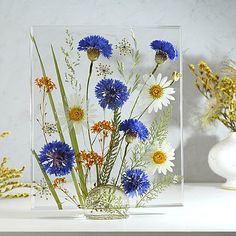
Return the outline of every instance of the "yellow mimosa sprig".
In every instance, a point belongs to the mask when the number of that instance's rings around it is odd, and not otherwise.
[[[32,185],[29,183],[24,183],[17,180],[17,179],[22,177],[23,172],[25,168],[26,167],[22,167],[21,169],[12,168],[12,169],[7,166],[6,165],[7,159],[5,156],[2,161],[0,163],[0,198],[13,198],[28,197],[30,194],[26,192],[20,193],[12,193],[12,191],[13,191],[20,188],[31,188]]]
[[[222,77],[219,76],[218,73],[214,73],[210,67],[204,61],[200,61],[197,70],[193,64],[190,64],[189,67],[195,76],[195,86],[205,98],[209,100],[209,105],[207,113],[207,119],[210,125],[214,120],[218,120],[224,124],[228,128],[232,131],[236,133],[236,102],[235,98],[236,92],[236,82],[235,78],[230,77],[230,74]]]

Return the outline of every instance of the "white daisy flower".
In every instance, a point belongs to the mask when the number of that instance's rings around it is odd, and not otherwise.
[[[169,86],[173,83],[173,80],[168,80],[168,77],[166,76],[162,78],[162,74],[160,73],[159,73],[156,78],[152,75],[147,79],[145,74],[144,78],[146,82],[145,88],[144,91],[144,97],[145,103],[149,104],[148,112],[150,113],[154,110],[156,112],[162,109],[162,106],[167,106],[170,104],[170,100],[175,100],[175,98],[171,95],[175,93],[174,88],[170,88]]]
[[[69,129],[71,129],[74,125],[74,127],[78,133],[83,128],[87,128],[87,112],[85,99],[82,98],[78,95],[73,95],[68,102],[68,109],[65,114],[64,109],[60,112],[60,116],[59,116],[63,127],[66,128],[68,125],[69,123]],[[89,108],[89,112],[88,116],[89,120],[93,120],[95,112],[95,109],[90,104]]]
[[[166,175],[167,171],[173,172],[173,170],[172,168],[174,165],[172,161],[175,160],[175,155],[174,151],[175,151],[168,143],[164,141],[162,144],[157,143],[159,142],[154,143],[152,147],[145,155],[145,157],[144,157],[147,163],[147,168],[151,175],[152,174],[153,175],[156,171],[157,170],[159,174],[164,173],[162,174]]]

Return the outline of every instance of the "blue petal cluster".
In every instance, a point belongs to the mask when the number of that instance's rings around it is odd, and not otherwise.
[[[39,157],[39,159],[44,169],[47,173],[52,175],[53,174],[56,176],[62,176],[70,173],[75,161],[75,154],[72,148],[67,144],[63,143],[59,141],[54,141],[49,143],[44,145],[44,146],[40,152]]]
[[[86,51],[90,48],[94,48],[98,49],[103,56],[107,58],[111,57],[112,53],[112,46],[107,39],[104,38],[98,35],[90,35],[92,36],[88,36],[79,41],[79,44],[77,49],[80,51]]]
[[[123,106],[124,103],[128,100],[129,96],[128,89],[126,85],[120,81],[119,80],[107,79],[101,79],[103,80],[99,81],[95,88],[95,93],[97,98],[98,98],[100,106],[105,109],[106,107],[113,110],[117,107],[119,108]]]
[[[127,134],[133,136],[137,136],[143,141],[145,141],[147,139],[148,135],[148,131],[145,125],[140,121],[136,119],[127,119],[129,120],[124,120],[120,125],[120,131],[124,131],[126,135]]]
[[[167,41],[161,40],[155,40],[153,41],[152,41],[150,45],[153,50],[157,51],[161,51],[167,54],[170,60],[174,60],[177,59],[178,55],[178,51],[176,49],[173,45],[173,44]]]
[[[130,197],[141,196],[145,194],[148,190],[150,186],[150,181],[149,183],[148,175],[141,169],[129,169],[122,175],[121,180],[121,182],[125,193]]]

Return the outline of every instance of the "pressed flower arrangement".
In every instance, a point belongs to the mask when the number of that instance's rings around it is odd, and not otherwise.
[[[157,29],[150,29],[151,34],[147,38],[139,41],[135,30],[124,29],[111,33],[110,28],[100,30],[83,30],[72,27],[70,31],[62,27],[53,32],[58,35],[55,45],[51,37],[49,46],[50,54],[46,54],[46,61],[40,46],[40,30],[35,29],[31,37],[33,49],[32,86],[34,91],[33,102],[33,145],[34,181],[42,183],[45,187],[50,204],[56,203],[58,209],[67,208],[70,204],[85,210],[86,217],[92,219],[103,219],[126,218],[130,207],[138,207],[180,203],[181,194],[182,172],[181,168],[175,169],[176,164],[181,166],[180,97],[180,55],[176,43],[167,40],[156,36]],[[157,195],[169,187],[175,189],[177,200],[167,200],[156,204]],[[169,130],[171,124],[177,127],[178,135],[170,135]],[[166,75],[160,72],[162,68],[166,71]],[[43,42],[44,47],[48,42],[45,38]],[[171,144],[170,140],[175,140],[175,146]],[[161,28],[163,32],[171,29]],[[35,201],[39,201],[36,192]],[[148,57],[144,59],[147,51]]]

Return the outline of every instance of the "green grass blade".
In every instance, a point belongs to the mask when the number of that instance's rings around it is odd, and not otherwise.
[[[35,157],[44,177],[50,191],[52,195],[55,200],[57,205],[60,210],[62,209],[62,205],[56,192],[52,184],[50,179],[44,169],[35,150],[32,151],[32,152]]]
[[[65,141],[62,131],[61,127],[57,113],[55,106],[55,104],[51,93],[49,90],[48,95],[50,103],[53,113],[55,121],[60,138],[61,141],[64,142],[65,142]],[[46,73],[44,65],[38,48],[37,43],[35,39],[31,34],[30,36],[32,41],[36,49],[37,54],[40,62],[41,69],[43,76],[46,76]]]
[[[56,125],[60,138],[61,142],[65,143],[65,140],[62,130],[58,116],[55,105],[51,92],[49,90],[48,95],[50,103],[53,113],[53,114],[55,121]]]
[[[53,113],[55,121],[60,138],[60,139],[64,144],[65,142],[65,141],[62,130],[59,120],[55,105],[51,92],[49,90],[48,95],[50,103]],[[37,54],[39,59],[42,72],[43,76],[46,76],[46,73],[44,65],[38,48],[35,38],[31,35],[30,35],[36,49]],[[76,183],[76,186],[75,186],[78,197],[81,204],[83,207],[83,200],[81,197],[80,191],[79,188],[75,175],[74,170],[71,171],[72,178],[74,183]],[[46,172],[44,171],[43,173],[43,170],[40,165],[40,167],[45,178],[45,179],[47,178],[48,179],[47,183],[51,192],[54,190],[50,180],[47,176]],[[55,197],[53,198],[57,201]],[[46,177],[45,175],[46,173]]]
[[[59,68],[54,50],[52,44],[51,47],[54,63],[58,81],[59,86],[62,100],[64,108],[65,113],[69,110],[68,102],[65,91],[62,81]],[[81,187],[81,189],[86,199],[87,194],[87,190],[85,178],[83,170],[81,163],[78,163],[77,165],[79,176]],[[79,148],[75,131],[74,127],[73,126],[70,130],[69,125],[69,124],[68,122],[69,133],[71,141],[72,146],[76,154],[79,154]]]
[[[78,185],[77,178],[76,180],[76,175],[74,169],[72,169],[71,172],[72,179],[76,190],[77,195],[79,199],[79,201],[81,205],[81,207],[84,207],[84,203],[80,189]]]
[[[35,38],[30,34],[31,39],[36,49],[37,54],[39,59],[42,72],[43,76],[46,76],[46,73],[44,65],[39,51]]]

